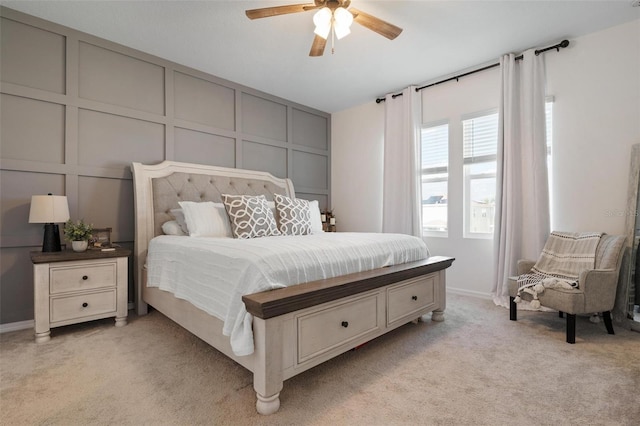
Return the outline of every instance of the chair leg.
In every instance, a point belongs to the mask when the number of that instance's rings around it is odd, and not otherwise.
[[[517,321],[517,305],[514,300],[514,296],[509,298],[510,302],[510,320],[515,321]]]
[[[575,344],[575,339],[576,319],[576,315],[574,314],[568,314],[567,312],[566,327],[566,342],[571,344]]]
[[[608,334],[615,335],[612,323],[611,315],[610,311],[605,311],[607,312],[603,312],[603,317],[604,321]]]
[[[558,312],[560,318],[563,318],[564,317],[564,313],[561,311]]]

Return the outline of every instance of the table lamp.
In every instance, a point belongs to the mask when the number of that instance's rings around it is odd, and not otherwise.
[[[55,196],[50,193],[47,195],[32,195],[29,219],[29,223],[45,223],[42,252],[54,252],[61,251],[59,229],[56,223],[65,222],[70,218],[67,199],[67,196]]]

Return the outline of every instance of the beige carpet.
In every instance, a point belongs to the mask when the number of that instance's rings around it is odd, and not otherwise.
[[[115,328],[112,319],[54,329],[52,341],[36,346],[30,329],[0,336],[0,417],[2,425],[197,425],[609,425],[640,425],[640,333],[618,329],[615,337],[607,334],[603,324],[591,324],[587,318],[578,318],[576,345],[565,344],[564,321],[554,313],[520,312],[519,322],[508,321],[508,311],[484,300],[450,294],[444,323],[431,322],[407,325],[360,348],[286,381],[281,396],[281,410],[273,416],[257,415],[251,374],[155,311],[144,317],[131,316],[127,327]]]

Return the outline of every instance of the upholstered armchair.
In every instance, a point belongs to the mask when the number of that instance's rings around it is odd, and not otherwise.
[[[625,237],[621,236],[603,234],[596,248],[595,259],[595,269],[585,270],[579,274],[579,288],[545,288],[542,293],[535,295],[540,305],[558,311],[561,318],[566,314],[566,342],[575,344],[576,315],[602,313],[606,329],[610,335],[614,333],[610,312],[614,307],[618,277],[623,256]],[[518,294],[518,286],[517,277],[511,277],[508,282],[510,301],[510,320],[517,321],[517,304],[514,300]],[[529,260],[520,260],[517,265],[518,276],[529,273],[536,262]],[[531,294],[521,291],[519,295],[521,299],[531,302],[534,298]]]

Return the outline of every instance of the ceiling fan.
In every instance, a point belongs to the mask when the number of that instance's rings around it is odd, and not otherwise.
[[[316,26],[315,35],[309,56],[322,56],[324,51],[329,33],[334,37],[341,38],[349,33],[349,27],[353,21],[391,40],[395,39],[402,31],[401,28],[354,8],[346,9],[350,6],[351,0],[314,0],[314,4],[297,4],[246,10],[247,17],[251,19],[263,18],[312,10],[319,9],[314,16],[314,22]]]

